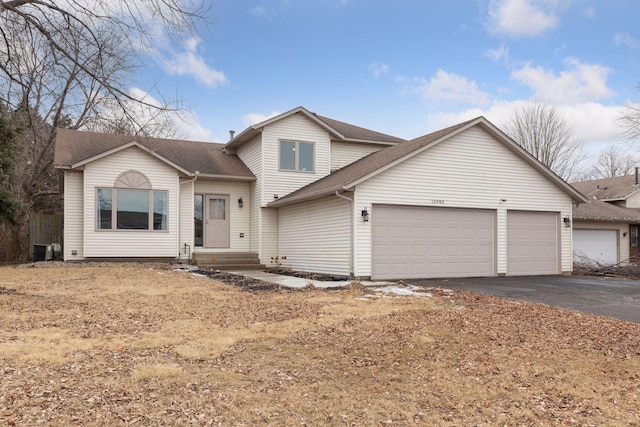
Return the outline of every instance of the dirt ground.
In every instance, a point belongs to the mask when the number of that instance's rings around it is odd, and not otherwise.
[[[123,425],[326,426],[375,426],[398,425],[454,426],[522,425],[529,426],[605,426],[640,425],[640,325],[541,305],[511,301],[468,292],[426,288],[410,297],[385,294],[356,285],[340,290],[290,290],[238,280],[233,284],[156,265],[86,265],[78,267],[0,268],[0,426],[50,425],[117,426]]]

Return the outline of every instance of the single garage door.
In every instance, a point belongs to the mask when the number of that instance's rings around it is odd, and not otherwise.
[[[573,231],[573,256],[574,262],[580,262],[604,264],[616,264],[618,261],[617,244],[617,230],[587,230],[579,229]]]
[[[511,276],[518,275],[534,275],[559,274],[560,270],[558,236],[559,232],[559,223],[558,214],[554,212],[509,211],[507,215],[507,274]]]
[[[400,206],[388,206],[374,205],[372,212],[373,243],[372,248],[372,278],[380,279],[447,277],[478,277],[495,275],[494,271],[495,211],[486,210],[439,208]]]

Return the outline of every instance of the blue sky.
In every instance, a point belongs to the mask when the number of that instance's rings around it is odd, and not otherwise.
[[[610,143],[616,143],[620,130],[616,122],[625,103],[639,101],[640,67],[640,2],[634,0],[363,0],[215,0],[212,11],[213,22],[180,45],[162,45],[138,76],[136,90],[148,90],[152,85],[166,97],[181,97],[192,112],[181,131],[186,139],[226,142],[230,128],[239,132],[251,124],[301,105],[324,116],[409,139],[482,114],[498,126],[526,101],[541,101],[556,106],[584,143],[585,151],[596,151]]]

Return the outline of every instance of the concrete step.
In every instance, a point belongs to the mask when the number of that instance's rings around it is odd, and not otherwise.
[[[213,268],[221,270],[265,270],[265,265],[260,263],[257,253],[194,253],[192,262],[196,265],[202,268]]]

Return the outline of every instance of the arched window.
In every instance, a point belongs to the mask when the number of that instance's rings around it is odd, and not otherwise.
[[[119,175],[115,182],[114,187],[119,188],[151,189],[151,184],[147,177],[143,174],[139,172],[135,171],[126,171]]]
[[[139,172],[130,170],[119,175],[114,182],[114,188],[97,188],[97,216],[96,227],[100,230],[151,230],[162,231],[167,230],[167,212],[168,192],[153,190],[151,183],[145,175]]]

